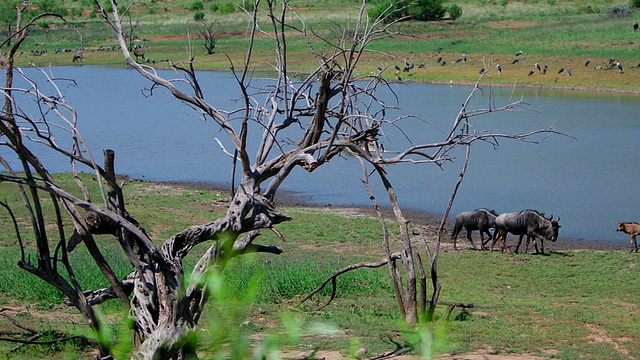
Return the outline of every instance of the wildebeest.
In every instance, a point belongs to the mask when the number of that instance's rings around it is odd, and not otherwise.
[[[638,252],[638,247],[636,239],[636,236],[640,234],[640,225],[636,222],[620,222],[617,228],[617,231],[620,231],[630,235],[630,241],[632,248],[631,252]]]
[[[482,208],[471,211],[463,212],[457,215],[452,235],[453,245],[454,249],[457,250],[457,238],[463,227],[467,230],[467,238],[475,250],[476,248],[471,237],[471,232],[479,229],[481,241],[481,249],[485,248],[484,234],[485,232],[488,236],[487,242],[493,238],[492,233],[488,230],[491,228],[495,228],[495,220],[498,214],[485,208]]]
[[[559,220],[553,220],[553,216],[546,218],[538,212],[534,210],[527,209],[519,212],[500,214],[495,221],[495,233],[492,248],[498,240],[502,240],[502,252],[506,247],[506,237],[508,233],[519,235],[519,240],[514,253],[518,253],[519,247],[525,235],[527,236],[527,240],[525,250],[525,254],[528,248],[530,240],[533,239],[536,252],[544,254],[544,240],[548,240],[555,242],[558,238],[558,234],[560,225],[558,224]],[[538,250],[537,239],[540,239],[541,251]]]

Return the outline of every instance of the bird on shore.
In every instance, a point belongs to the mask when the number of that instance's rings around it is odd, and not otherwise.
[[[437,63],[439,63],[443,60],[442,56],[441,56],[437,58]]]
[[[518,51],[515,56],[519,56],[523,54],[523,52],[522,51]]]
[[[572,72],[570,68],[567,68],[567,74],[570,76],[572,76]]]
[[[541,71],[541,68],[539,64],[537,63],[535,63],[534,66],[538,71]]]
[[[584,65],[586,67],[590,64],[591,60],[589,59],[587,59]]]
[[[535,70],[533,69],[531,69],[528,74],[528,76],[530,76],[534,74],[535,72]]]
[[[480,74],[484,73],[485,69],[483,66],[479,71]]]
[[[562,69],[559,69],[558,74],[560,74],[564,72],[564,68],[560,68]]]
[[[496,67],[500,74],[502,72],[502,68],[500,64],[496,64],[498,65]]]
[[[548,69],[548,65],[546,63],[543,67],[543,74],[547,74],[546,73]]]
[[[515,63],[519,62],[519,58],[515,58],[512,62],[512,64],[517,64]]]
[[[619,74],[621,74],[623,72],[623,68],[620,62],[617,62],[616,66],[617,66]]]

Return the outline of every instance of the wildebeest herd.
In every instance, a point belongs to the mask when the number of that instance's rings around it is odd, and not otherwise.
[[[462,229],[466,230],[468,239],[474,249],[478,250],[471,237],[472,231],[480,231],[480,250],[487,250],[488,242],[493,240],[489,250],[493,251],[496,243],[500,243],[500,251],[510,251],[506,244],[507,233],[518,235],[519,239],[514,251],[518,253],[522,241],[526,235],[525,254],[532,239],[536,253],[544,253],[544,240],[555,242],[558,238],[559,230],[559,218],[554,220],[552,216],[547,218],[542,214],[535,210],[528,209],[517,212],[504,213],[499,215],[493,211],[485,208],[481,208],[471,211],[461,212],[456,217],[451,237],[454,249],[457,250],[457,239]],[[640,224],[635,222],[620,222],[616,230],[629,234],[633,253],[638,251],[638,245],[635,237],[640,234]],[[492,235],[490,229],[495,229]],[[487,237],[485,242],[485,233]]]
[[[559,226],[558,219],[554,221],[553,216],[547,218],[535,210],[528,209],[518,212],[504,213],[499,215],[492,211],[485,208],[481,208],[473,211],[463,212],[457,215],[452,234],[453,247],[457,250],[457,238],[463,227],[467,230],[467,238],[470,242],[473,248],[477,249],[471,237],[471,233],[476,230],[480,231],[480,249],[485,250],[489,241],[493,240],[490,250],[494,249],[496,243],[500,243],[501,252],[509,251],[506,245],[507,234],[510,233],[519,236],[519,240],[514,252],[517,253],[524,237],[526,236],[525,253],[527,252],[531,239],[537,253],[544,253],[544,241],[547,240],[554,242],[558,239]],[[493,236],[490,231],[491,228],[495,229]],[[484,238],[484,234],[488,235],[487,241]],[[540,250],[538,247],[538,242],[540,245]]]

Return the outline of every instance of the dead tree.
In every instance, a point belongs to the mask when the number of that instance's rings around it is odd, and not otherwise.
[[[218,34],[215,28],[217,24],[216,22],[212,22],[208,24],[202,21],[202,27],[200,33],[201,37],[204,41],[203,45],[206,50],[208,55],[214,54],[217,41],[218,41]]]
[[[551,129],[519,135],[505,135],[486,132],[458,133],[473,112],[465,107],[452,125],[451,132],[440,142],[425,144],[418,141],[390,156],[379,145],[385,126],[401,126],[401,119],[387,119],[384,114],[389,105],[375,95],[380,86],[390,86],[381,76],[357,77],[355,71],[370,42],[389,35],[390,25],[381,18],[368,22],[365,1],[361,6],[357,21],[342,38],[328,46],[327,39],[307,32],[303,22],[288,24],[289,3],[270,0],[262,7],[257,0],[250,15],[252,23],[247,54],[242,65],[231,64],[241,99],[237,109],[225,110],[208,101],[198,80],[192,55],[187,64],[169,61],[169,65],[186,76],[180,79],[164,79],[153,69],[132,59],[129,36],[124,32],[117,0],[112,0],[110,13],[96,0],[100,14],[113,30],[127,64],[152,83],[151,92],[160,87],[207,118],[219,131],[221,149],[233,160],[238,175],[226,215],[205,224],[193,225],[156,245],[139,222],[128,213],[121,186],[116,180],[114,152],[105,151],[103,165],[96,161],[78,130],[75,109],[65,102],[56,80],[46,72],[40,72],[52,89],[45,90],[12,65],[13,50],[6,61],[7,81],[2,91],[5,100],[0,119],[3,146],[19,159],[20,169],[12,169],[8,162],[0,159],[5,168],[0,181],[17,183],[36,241],[37,257],[34,262],[24,255],[18,265],[64,292],[69,304],[79,309],[95,332],[102,328],[92,307],[111,299],[118,299],[130,311],[135,348],[132,357],[150,359],[183,359],[194,355],[195,350],[191,342],[210,294],[206,279],[214,271],[222,271],[230,259],[248,252],[282,253],[282,248],[254,243],[261,231],[270,230],[280,235],[276,226],[292,218],[277,211],[274,200],[278,190],[294,168],[299,167],[311,172],[343,153],[350,153],[378,173],[392,202],[396,221],[401,226],[402,248],[396,253],[386,231],[384,241],[400,308],[408,323],[415,323],[418,317],[416,271],[423,271],[394,190],[384,173],[391,165],[406,162],[442,165],[453,158],[450,150],[477,141],[494,141],[501,137],[519,137],[523,139]],[[67,253],[80,242],[91,255],[111,286],[104,289],[85,289],[77,280]],[[275,74],[270,86],[259,89],[250,87],[254,39],[259,36],[271,38],[276,56],[273,66]],[[286,38],[294,31],[305,37],[319,67],[303,79],[294,81],[288,69]],[[68,158],[82,195],[72,195],[71,189],[63,189],[31,149],[37,143]],[[96,234],[112,234],[131,263],[132,272],[122,279],[117,278],[92,237]],[[190,276],[185,275],[182,261],[199,243],[208,245]],[[79,173],[81,169],[93,172],[100,188],[99,194],[91,194]],[[29,97],[37,108],[35,113],[22,106],[17,91]],[[13,74],[21,76],[30,86],[20,90],[13,87]],[[55,218],[46,215],[42,205],[45,198],[53,205]],[[110,358],[110,343],[99,344],[101,358]],[[431,254],[431,277],[435,278],[438,247]],[[23,39],[18,36],[12,49],[17,49]],[[176,86],[176,82],[184,83],[185,79],[191,87]],[[68,222],[74,227],[72,235],[66,230]],[[269,12],[268,17],[257,16],[264,9]],[[59,136],[68,136],[69,142],[60,141]]]

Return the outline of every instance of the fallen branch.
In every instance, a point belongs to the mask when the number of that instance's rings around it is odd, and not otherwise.
[[[75,340],[81,340],[88,343],[91,340],[85,337],[77,335],[73,336],[67,336],[62,332],[53,330],[51,331],[41,332],[35,329],[20,323],[14,318],[6,313],[2,313],[3,316],[15,326],[23,330],[23,332],[3,332],[2,335],[11,335],[16,337],[0,337],[0,341],[18,343],[19,345],[7,351],[11,353],[16,351],[25,345],[48,345]],[[61,338],[43,341],[36,340],[45,335],[53,335]],[[25,335],[29,337],[24,339]],[[0,312],[5,310],[4,307]]]
[[[449,302],[440,301],[439,303],[444,305],[448,305],[449,306],[446,313],[445,318],[447,320],[449,320],[451,314],[456,308],[460,308],[465,309],[462,311],[466,311],[467,309],[476,308],[493,308],[496,306],[486,305],[480,305],[471,303]]]
[[[332,284],[332,292],[329,300],[323,305],[316,310],[320,310],[327,306],[332,302],[335,297],[336,291],[336,281],[337,277],[349,271],[365,267],[366,268],[377,268],[388,264],[389,259],[384,259],[378,262],[363,262],[347,266],[335,272],[329,277],[317,288],[308,294],[299,302],[298,306],[302,305],[306,301],[308,300],[323,289],[330,281]],[[397,260],[401,258],[401,253],[393,253],[391,256],[391,260]]]

